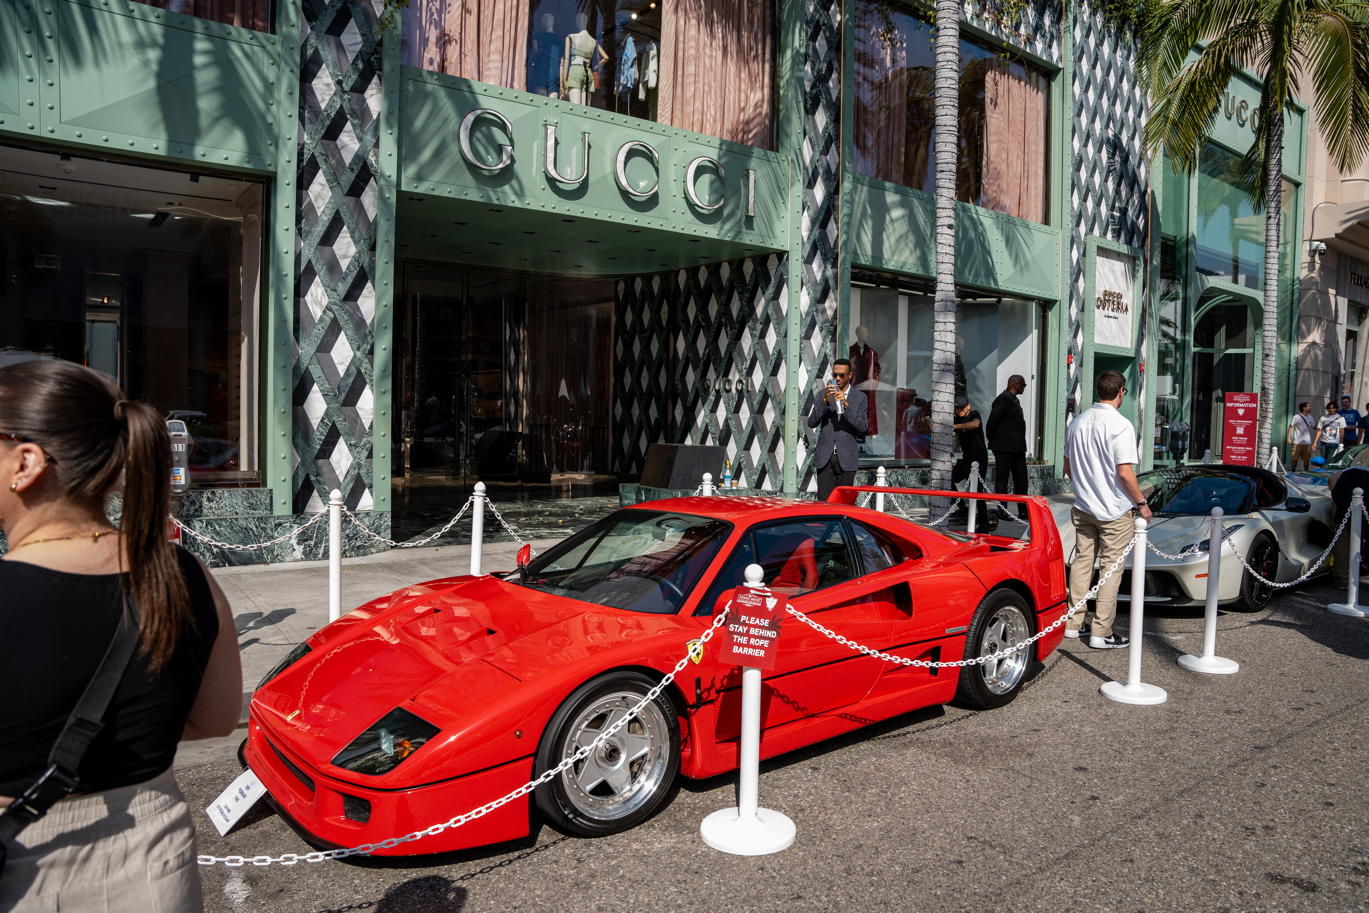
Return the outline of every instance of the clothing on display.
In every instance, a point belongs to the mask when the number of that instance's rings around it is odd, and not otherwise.
[[[868,407],[869,423],[868,434],[873,436],[879,434],[878,427],[876,401],[876,383],[879,379],[881,370],[878,353],[865,342],[857,342],[850,346],[849,355],[852,371],[852,387],[865,393]]]
[[[637,62],[638,52],[636,43],[632,35],[628,35],[624,42],[620,54],[617,71],[617,77],[615,85],[615,93],[621,95],[629,95],[638,81]]]
[[[558,88],[562,57],[562,42],[555,33],[548,31],[535,33],[530,40],[527,59],[528,79],[528,91],[545,96],[556,95]]]
[[[657,43],[653,41],[643,41],[638,45],[637,52],[638,71],[636,75],[636,83],[638,91],[638,99],[643,101],[647,99],[648,90],[655,90],[658,85],[659,61],[659,49]]]
[[[587,104],[589,94],[595,87],[593,66],[596,53],[603,54],[597,40],[587,30],[566,36],[565,47],[568,60],[565,73],[565,88],[568,93],[578,93],[578,95],[570,95],[570,101]]]

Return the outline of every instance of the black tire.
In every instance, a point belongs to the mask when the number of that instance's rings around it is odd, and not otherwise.
[[[966,637],[965,659],[977,657],[1020,642],[1034,633],[1033,615],[1026,599],[1014,590],[1004,588],[990,592],[976,609]],[[955,703],[978,709],[990,709],[1003,706],[1011,702],[1021,690],[1032,661],[1033,648],[1028,647],[1009,657],[989,663],[969,665],[961,668],[955,699]]]
[[[1245,560],[1247,564],[1269,580],[1277,580],[1278,562],[1278,548],[1273,538],[1267,533],[1260,533],[1253,541]],[[1245,605],[1252,609],[1257,610],[1265,608],[1271,600],[1275,589],[1258,581],[1243,567],[1240,596]]]
[[[536,790],[534,802],[554,827],[577,836],[604,836],[630,829],[655,814],[669,799],[679,767],[680,747],[678,711],[669,697],[663,692],[627,725],[587,757]],[[634,706],[656,683],[643,674],[623,671],[611,673],[586,683],[569,696],[552,717],[540,740],[535,762],[536,777],[554,767],[618,718],[614,712]]]

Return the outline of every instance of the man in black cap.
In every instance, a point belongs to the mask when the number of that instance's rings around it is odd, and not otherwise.
[[[958,488],[960,483],[968,479],[971,473],[971,464],[978,461],[982,480],[983,473],[987,468],[988,456],[982,422],[980,414],[972,408],[967,398],[958,395],[955,399],[955,420],[953,427],[961,457],[953,466],[952,475],[952,486]]]

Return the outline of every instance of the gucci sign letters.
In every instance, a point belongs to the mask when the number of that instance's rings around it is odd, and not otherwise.
[[[498,111],[490,108],[476,108],[464,116],[459,127],[459,146],[462,157],[471,168],[488,175],[498,174],[508,168],[514,161],[513,128],[509,120]],[[660,183],[660,158],[656,149],[645,140],[631,140],[619,146],[614,161],[614,176],[619,189],[629,197],[642,202],[658,195]],[[545,152],[543,168],[548,179],[567,187],[575,187],[585,182],[589,176],[590,133],[581,131],[578,155],[572,154],[569,166],[563,167],[558,156],[557,124],[545,124]],[[716,158],[698,155],[687,164],[683,185],[685,196],[696,210],[706,213],[721,209],[727,202],[727,195],[719,195],[714,199],[704,199],[699,190],[700,176],[707,171],[715,173],[720,181],[726,181],[725,168]],[[492,161],[479,157],[472,144],[472,134],[483,117],[500,127],[509,141],[499,143],[496,156]],[[654,179],[633,182],[628,176],[628,161],[634,153],[646,157],[655,172]],[[746,216],[755,216],[756,170],[747,169],[745,178]]]

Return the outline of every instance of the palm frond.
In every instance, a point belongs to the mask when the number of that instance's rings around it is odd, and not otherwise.
[[[1305,14],[1300,44],[1305,48],[1306,64],[1314,91],[1314,103],[1321,132],[1338,167],[1343,171],[1351,171],[1369,152],[1369,57],[1369,3],[1323,3],[1311,4]]]

